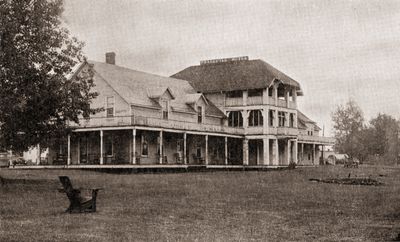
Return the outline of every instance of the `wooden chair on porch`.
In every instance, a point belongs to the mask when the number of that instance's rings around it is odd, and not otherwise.
[[[58,190],[61,192],[66,193],[67,196],[70,202],[70,204],[66,211],[66,212],[73,213],[92,212],[96,212],[96,200],[98,191],[102,189],[101,188],[93,189],[91,189],[92,192],[91,197],[82,197],[81,194],[81,189],[74,189],[70,180],[68,176],[60,176],[59,179],[63,187],[63,189]]]
[[[196,154],[192,154],[193,160],[196,164],[203,164],[205,163],[205,159],[202,157],[197,156]]]

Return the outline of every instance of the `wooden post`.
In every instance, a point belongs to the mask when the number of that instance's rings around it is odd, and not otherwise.
[[[249,163],[248,159],[249,157],[248,158],[249,153],[248,150],[249,152],[248,147],[248,139],[243,139],[243,165],[248,165]]]
[[[205,164],[207,165],[209,164],[208,155],[208,135],[205,135]]]
[[[136,164],[136,130],[134,127],[132,130],[132,159],[131,163],[134,164]]]
[[[187,164],[187,134],[185,131],[183,134],[183,163],[186,164]]]
[[[68,144],[67,145],[67,165],[70,165],[71,163],[71,154],[70,139],[70,134],[68,134],[67,139]],[[40,156],[40,146],[39,148],[39,158]],[[40,163],[40,158],[39,161]]]
[[[100,165],[103,165],[104,164],[103,153],[103,137],[104,133],[103,135],[103,130],[100,130]]]
[[[287,144],[287,150],[286,148],[287,154],[287,158],[286,156],[287,160],[287,165],[289,165],[291,160],[291,141],[292,140],[288,139]]]
[[[225,157],[224,155],[225,161],[225,165],[228,165],[228,137],[225,136],[224,139],[224,149]]]
[[[163,162],[163,132],[161,129],[159,136],[159,164],[162,164]]]
[[[314,143],[312,146],[312,162],[315,166],[315,148],[316,148]]]
[[[294,141],[293,160],[296,165],[298,162],[298,140],[296,140]]]
[[[274,142],[274,163],[275,165],[279,165],[279,143],[277,137]]]
[[[301,163],[304,159],[304,143],[301,143],[301,154],[300,161]]]
[[[263,138],[263,165],[268,165],[269,163],[269,138]]]
[[[77,155],[78,159],[77,160],[77,164],[80,164],[80,137],[79,135],[78,140],[77,147],[78,145],[77,150]]]

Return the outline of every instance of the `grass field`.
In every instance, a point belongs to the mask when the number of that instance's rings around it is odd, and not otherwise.
[[[340,167],[318,167],[279,171],[211,172],[160,174],[112,174],[88,171],[68,170],[18,170],[0,169],[0,176],[7,179],[21,179],[34,180],[29,183],[0,184],[0,241],[250,241],[370,241],[393,240],[400,231],[400,168],[386,168],[362,167],[358,169],[347,169]],[[102,187],[98,197],[98,212],[93,214],[68,214],[63,212],[68,205],[66,196],[56,190],[61,187],[58,181],[58,175],[69,175],[76,187]],[[382,186],[358,186],[318,183],[307,181],[311,178],[347,177],[350,172],[354,176],[370,176],[386,184]]]

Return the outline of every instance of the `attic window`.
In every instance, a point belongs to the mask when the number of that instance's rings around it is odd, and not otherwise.
[[[235,90],[237,91],[232,91],[226,92],[226,96],[229,98],[238,98],[243,96],[243,92],[240,90]]]
[[[202,106],[198,106],[197,108],[198,118],[198,123],[202,123],[203,121],[203,108]]]
[[[114,117],[114,97],[112,96],[110,96],[106,98],[106,117]]]
[[[249,90],[248,91],[248,97],[258,97],[263,95],[263,90],[261,89],[251,89]]]
[[[169,102],[167,100],[163,100],[162,103],[162,113],[163,119],[166,119],[167,120],[169,116]]]

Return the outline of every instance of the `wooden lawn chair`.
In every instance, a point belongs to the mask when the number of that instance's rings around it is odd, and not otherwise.
[[[92,197],[90,198],[86,198],[81,196],[81,189],[74,189],[70,180],[68,176],[59,176],[59,179],[63,187],[63,189],[58,190],[61,192],[65,192],[70,202],[70,204],[66,211],[66,212],[73,213],[92,212],[96,212],[96,199],[98,191],[102,189],[99,188],[95,189],[91,189],[92,191]]]

